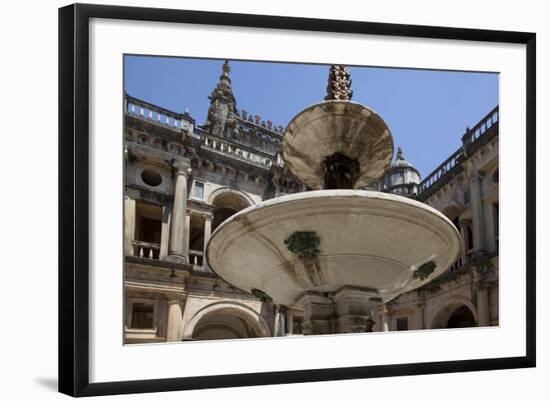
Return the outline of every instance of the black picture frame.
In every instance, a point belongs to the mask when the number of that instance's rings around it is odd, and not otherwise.
[[[535,272],[536,268],[535,146],[536,138],[536,34],[532,33],[333,20],[164,9],[77,4],[59,9],[59,306],[59,391],[72,396],[86,396],[243,386],[411,375],[535,367],[536,362]],[[522,44],[526,46],[526,131],[527,135],[526,196],[526,271],[526,355],[519,357],[451,361],[274,372],[111,382],[89,383],[89,248],[89,158],[88,101],[89,23],[91,18],[149,21],[312,31],[493,42]]]

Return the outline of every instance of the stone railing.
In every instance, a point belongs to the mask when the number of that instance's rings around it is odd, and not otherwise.
[[[488,137],[492,134],[498,133],[499,111],[499,107],[497,106],[482,119],[471,129],[467,129],[466,133],[462,138],[463,146],[455,152],[420,183],[419,194],[419,198],[425,198],[428,192],[439,184],[442,184],[456,172],[459,170],[463,161],[469,154],[469,149],[474,149]]]
[[[134,240],[133,239],[132,243],[134,254],[134,256],[151,259],[159,259],[160,249],[160,244],[156,243],[152,243]]]
[[[203,253],[202,251],[192,250],[193,249],[189,250],[189,264],[198,266],[202,266],[203,264]]]
[[[423,180],[420,184],[420,189],[419,193],[423,193],[429,189],[440,180],[445,176],[450,173],[461,164],[463,157],[462,147],[455,152],[446,160],[435,170]]]
[[[466,133],[462,138],[464,146],[468,146],[474,143],[480,139],[489,132],[492,127],[498,125],[499,119],[499,107],[497,106],[487,115],[471,129],[467,129]]]
[[[162,108],[152,104],[130,96],[126,94],[125,99],[125,113],[153,122],[160,124],[173,129],[184,130],[191,134],[193,134],[195,122],[188,114],[182,113],[176,113],[167,109]]]

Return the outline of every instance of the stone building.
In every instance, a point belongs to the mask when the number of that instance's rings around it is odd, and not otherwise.
[[[240,210],[270,198],[308,190],[285,167],[280,153],[284,128],[239,109],[231,86],[230,69],[227,61],[211,96],[206,124],[200,125],[187,113],[177,113],[125,94],[125,203],[124,261],[125,310],[124,333],[125,343],[133,343],[302,335],[303,312],[272,303],[261,296],[245,293],[225,282],[210,269],[204,256],[205,246],[212,232],[226,219]],[[448,273],[413,292],[405,294],[383,306],[374,314],[374,331],[498,325],[498,106],[471,129],[467,129],[462,139],[463,145],[424,180],[399,148],[397,157],[374,189],[411,197],[428,204],[447,215],[459,228],[463,241],[463,250],[460,258]]]

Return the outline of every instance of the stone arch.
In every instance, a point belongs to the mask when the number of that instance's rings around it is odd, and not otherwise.
[[[428,327],[435,329],[446,328],[450,318],[456,311],[462,307],[466,307],[472,315],[475,322],[478,322],[477,312],[476,308],[472,302],[468,298],[461,296],[454,296],[444,301],[442,305],[433,313],[429,321]]]
[[[243,198],[247,205],[248,206],[254,205],[255,203],[251,196],[244,192],[228,187],[222,187],[215,190],[210,194],[208,198],[207,203],[211,205],[215,205],[215,200],[224,194],[228,193],[233,194],[237,197]]]
[[[209,330],[210,332],[217,331],[218,334],[223,332],[228,333],[228,336],[211,338],[211,339],[269,337],[271,334],[268,324],[261,315],[251,308],[245,305],[234,302],[226,301],[220,301],[208,305],[196,312],[183,329],[183,339],[193,339]],[[208,339],[206,338],[197,338],[200,339]]]
[[[209,196],[208,203],[214,206],[213,217],[212,230],[214,230],[225,220],[239,211],[254,204],[254,202],[248,194],[228,187],[220,188],[215,191]]]

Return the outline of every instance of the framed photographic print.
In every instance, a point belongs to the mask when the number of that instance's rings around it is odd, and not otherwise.
[[[531,367],[535,366],[535,34],[530,33],[160,9],[78,4],[59,9],[59,186],[59,391],[74,396],[83,396]]]

